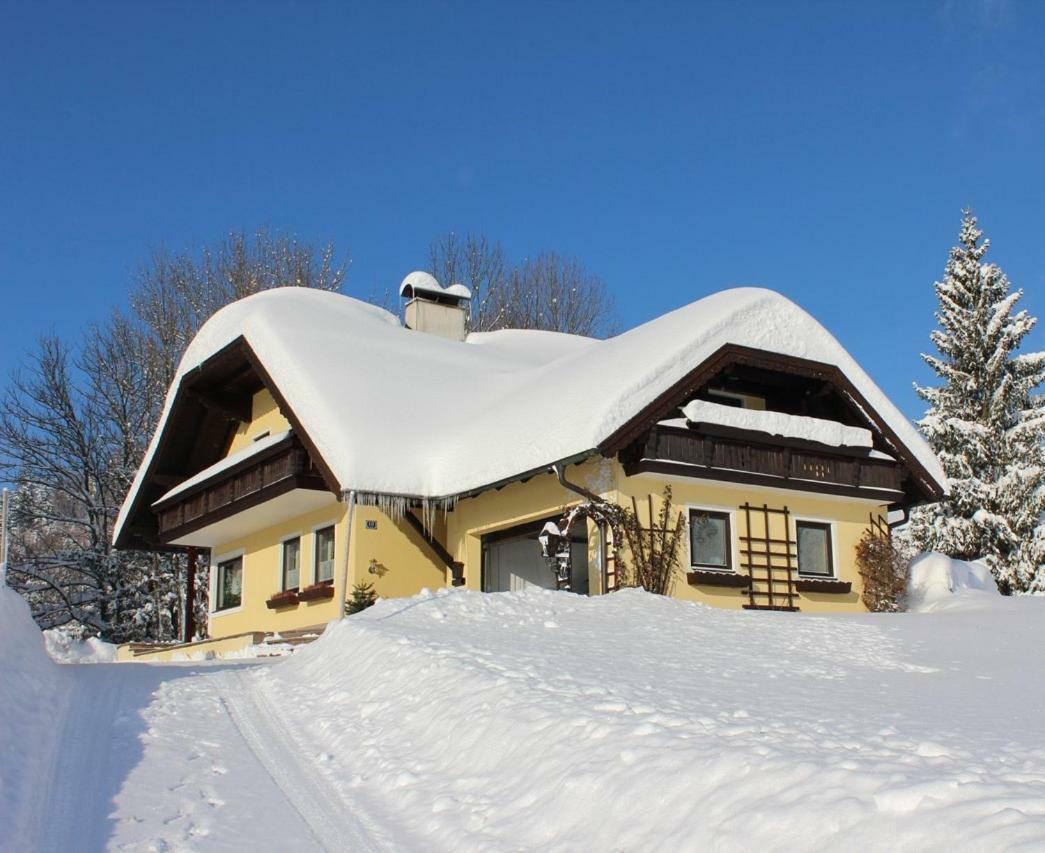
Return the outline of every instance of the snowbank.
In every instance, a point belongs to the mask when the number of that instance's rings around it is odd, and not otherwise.
[[[17,594],[5,586],[0,586],[0,827],[16,828],[36,819],[29,804],[34,802],[34,786],[45,785],[52,763],[69,686],[61,669],[48,657],[40,630],[31,617],[28,606]]]
[[[1045,601],[1027,600],[1009,613],[834,617],[718,610],[631,590],[593,598],[540,590],[495,595],[443,590],[406,600],[387,600],[328,629],[322,638],[284,662],[250,675],[250,694],[275,712],[297,741],[287,746],[344,806],[378,824],[389,849],[518,850],[978,850],[1045,846],[1045,740],[1040,725],[1045,679],[1029,677],[1022,656],[1000,654],[997,647],[1033,649],[1041,640]],[[1005,727],[996,726],[990,708],[1005,706]]]
[[[116,645],[102,641],[94,636],[82,641],[74,638],[60,628],[43,631],[43,638],[46,651],[53,661],[64,664],[97,663],[110,663],[116,660]]]
[[[912,561],[907,594],[907,609],[916,612],[927,612],[956,607],[964,607],[988,604],[1000,595],[990,570],[981,561],[969,562],[953,559],[941,553],[930,552],[919,555]]]

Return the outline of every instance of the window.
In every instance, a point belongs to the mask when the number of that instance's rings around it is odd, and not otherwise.
[[[283,590],[293,590],[298,588],[300,575],[300,537],[283,541],[282,548],[282,572]]]
[[[334,526],[315,531],[315,546],[314,551],[315,555],[314,578],[316,583],[332,581],[334,576]]]
[[[220,562],[217,567],[216,590],[216,611],[224,610],[240,606],[242,599],[242,557],[237,557],[230,560]]]
[[[803,575],[833,576],[833,567],[831,541],[831,524],[803,521],[798,521],[796,524],[799,573]]]
[[[731,570],[731,547],[730,522],[728,513],[699,510],[690,510],[690,565],[706,568],[725,570]]]

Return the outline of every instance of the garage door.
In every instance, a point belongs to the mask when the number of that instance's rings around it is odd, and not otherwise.
[[[544,522],[537,525],[528,525],[515,531],[506,531],[484,538],[483,590],[488,592],[515,591],[530,587],[555,588],[555,574],[549,563],[541,554],[538,536]],[[585,595],[588,591],[588,553],[586,537],[586,530],[582,530],[583,539],[580,535],[571,540],[571,559],[573,569],[572,590]]]

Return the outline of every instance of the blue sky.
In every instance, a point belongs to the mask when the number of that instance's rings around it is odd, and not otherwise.
[[[424,264],[428,242],[449,229],[483,231],[517,258],[548,248],[576,257],[608,282],[626,328],[733,283],[778,289],[808,309],[844,343],[908,415],[922,413],[910,381],[928,379],[917,355],[927,347],[934,302],[932,288],[955,238],[962,206],[972,205],[993,243],[991,256],[1026,293],[1025,307],[1045,315],[1045,4],[1008,2],[871,3],[407,4],[122,3],[51,5],[4,1],[0,45],[0,363],[4,377],[41,332],[71,334],[124,302],[132,273],[155,247],[195,248],[234,230],[266,226],[318,242],[332,240],[352,258],[348,291],[362,296],[397,284],[406,272]],[[1031,347],[1045,347],[1045,333],[1034,332]]]

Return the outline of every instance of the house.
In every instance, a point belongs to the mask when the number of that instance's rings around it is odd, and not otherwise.
[[[337,617],[353,585],[367,582],[385,598],[451,585],[492,592],[556,584],[536,540],[545,523],[592,496],[655,513],[665,484],[691,523],[671,594],[719,606],[812,611],[860,611],[861,581],[854,563],[855,545],[868,527],[880,528],[915,504],[941,497],[946,477],[918,432],[829,333],[806,312],[776,292],[751,287],[721,291],[605,341],[524,329],[466,334],[468,290],[416,272],[404,279],[405,319],[340,294],[291,287],[262,292],[225,307],[206,322],[185,353],[153,439],[122,508],[114,534],[118,548],[180,549],[209,564],[209,648],[229,649],[263,632],[306,630]],[[597,594],[615,589],[614,544],[609,532],[590,522],[572,528],[570,586],[574,591]]]

